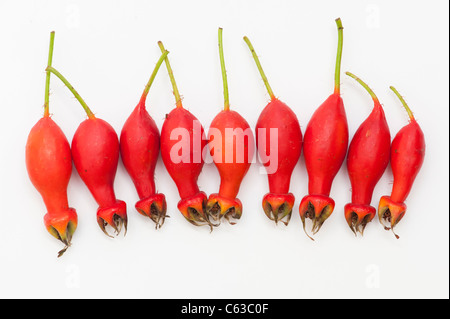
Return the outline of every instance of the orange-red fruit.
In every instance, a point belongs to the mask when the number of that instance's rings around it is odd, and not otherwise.
[[[163,162],[169,174],[175,183],[181,198],[177,206],[180,211],[189,222],[195,225],[211,225],[205,212],[206,200],[206,194],[199,189],[197,182],[199,176],[202,170],[204,162],[202,152],[206,144],[206,140],[204,130],[197,118],[187,110],[181,107],[176,107],[167,115],[161,130],[161,153]]]
[[[314,113],[308,124],[304,135],[303,146],[304,157],[309,180],[308,188],[309,194],[303,198],[300,204],[300,215],[305,228],[305,218],[311,218],[313,221],[313,233],[318,232],[324,222],[331,214],[334,208],[334,201],[329,197],[333,180],[341,167],[346,155],[349,137],[347,119],[342,99],[338,93],[334,93],[328,97]]]
[[[75,133],[72,142],[72,153],[74,164],[79,175],[90,191],[99,206],[97,213],[97,222],[104,233],[109,235],[104,227],[109,225],[118,233],[120,232],[122,225],[127,229],[127,219],[126,206],[125,202],[117,199],[114,192],[114,183],[119,157],[119,141],[116,133],[110,124],[103,120],[98,118],[89,118],[80,124]]]
[[[220,178],[220,187],[218,193],[210,195],[207,204],[208,215],[218,222],[223,216],[233,224],[242,216],[242,204],[237,198],[241,183],[248,171],[254,154],[254,137],[249,125],[245,119],[237,112],[230,110],[223,110],[214,118],[211,124],[208,136],[210,151],[213,161],[219,172]]]
[[[270,160],[276,157],[277,165],[275,171],[267,171],[269,186],[269,193],[264,196],[263,201],[263,208],[268,218],[276,222],[281,221],[287,225],[290,219],[295,199],[293,194],[289,192],[292,173],[301,155],[302,143],[302,132],[296,115],[286,104],[275,98],[273,98],[262,111],[258,119],[255,130],[256,134],[256,144],[261,158],[266,169],[270,170],[274,169]],[[270,142],[275,141],[274,146]]]
[[[388,165],[390,156],[390,133],[383,109],[378,100],[374,100],[374,107],[371,113],[368,117],[360,126],[357,130],[350,144],[347,157],[347,165],[352,191],[352,199],[351,203],[345,206],[345,217],[350,228],[355,234],[358,232],[363,233],[366,226],[376,215],[376,209],[370,206],[374,189]]]
[[[76,230],[78,218],[75,209],[69,207],[67,193],[67,189],[72,170],[72,160],[70,146],[67,139],[61,129],[50,117],[45,116],[34,125],[29,134],[26,145],[26,165],[29,177],[35,188],[39,191],[46,206],[47,212],[44,218],[45,225],[49,233],[64,243],[67,248],[70,244],[72,236]],[[60,252],[61,255],[65,249]]]
[[[390,160],[394,179],[391,196],[383,196],[380,200],[378,208],[378,213],[381,224],[385,220],[389,223],[389,227],[385,226],[386,229],[393,229],[403,217],[406,211],[406,205],[404,202],[407,198],[413,185],[414,181],[422,166],[425,154],[425,141],[423,132],[414,118],[410,118],[410,123],[402,128],[393,139],[391,147],[391,156]]]
[[[139,213],[152,219],[156,224],[157,228],[161,226],[164,222],[167,206],[164,195],[156,192],[154,177],[155,170],[160,150],[160,138],[159,131],[155,122],[148,113],[145,108],[145,101],[140,101],[126,121],[122,129],[120,137],[120,150],[122,161],[135,186],[140,200],[134,205]]]

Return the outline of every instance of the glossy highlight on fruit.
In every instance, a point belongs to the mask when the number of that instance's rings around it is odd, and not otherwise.
[[[28,136],[25,150],[26,164],[27,172],[31,182],[41,195],[45,205],[47,212],[44,217],[44,223],[47,230],[50,234],[62,242],[65,246],[62,250],[58,252],[58,257],[62,256],[70,245],[78,223],[78,217],[74,208],[69,207],[67,189],[72,171],[72,157],[69,142],[61,129],[52,119],[49,112],[49,98],[50,72],[47,71],[46,76],[44,115],[33,127]],[[55,32],[50,33],[50,41],[48,61],[48,66],[51,66],[52,62]]]
[[[294,195],[289,192],[291,177],[293,171],[300,158],[302,146],[302,134],[298,118],[291,108],[277,98],[275,96],[259,61],[259,59],[249,39],[244,36],[244,40],[247,44],[252,54],[256,64],[270,97],[270,101],[262,111],[259,117],[255,128],[256,142],[259,154],[267,173],[269,186],[269,192],[263,198],[262,203],[263,209],[267,217],[277,223],[280,221],[287,225],[290,220],[295,199]]]
[[[204,130],[197,118],[190,112],[183,107],[182,102],[168,58],[166,57],[165,62],[173,88],[173,92],[176,100],[176,106],[165,118],[161,131],[161,153],[163,162],[169,174],[175,183],[181,198],[177,206],[182,215],[192,224],[196,226],[208,225],[212,231],[213,226],[208,217],[205,211],[207,195],[199,189],[197,182],[204,164],[204,160],[202,154],[203,150],[206,146],[206,140]],[[163,44],[160,40],[158,44],[163,53],[165,50]],[[178,152],[172,152],[178,150],[179,146],[181,151],[184,151],[180,159]]]
[[[169,52],[165,50],[162,54],[146,86],[138,104],[126,121],[122,129],[120,136],[120,152],[122,161],[135,186],[139,197],[139,201],[135,205],[136,210],[141,214],[148,217],[155,223],[155,227],[159,228],[163,225],[166,216],[167,204],[164,194],[157,193],[154,178],[155,169],[159,155],[160,149],[160,136],[158,128],[155,122],[146,109],[145,101],[154,79],[160,67]]]
[[[222,111],[218,113],[211,123],[208,135],[208,144],[213,161],[219,172],[220,178],[220,183],[219,192],[210,195],[208,199],[206,208],[208,216],[218,224],[223,217],[231,224],[235,224],[237,220],[241,218],[243,209],[242,203],[237,197],[240,187],[242,181],[249,170],[254,153],[254,137],[249,125],[245,119],[237,112],[230,109],[227,78],[226,74],[223,50],[222,31],[220,27],[218,32],[219,42],[219,53],[221,65],[224,94],[224,107]]]
[[[355,235],[359,232],[362,235],[367,224],[372,221],[376,214],[376,209],[370,205],[374,189],[376,185],[382,176],[388,165],[390,156],[390,142],[391,140],[389,128],[386,120],[383,108],[374,92],[360,79],[351,73],[346,71],[347,75],[353,78],[361,84],[369,93],[373,100],[374,106],[372,111],[365,121],[361,124],[355,133],[349,147],[347,157],[347,168],[351,184],[352,194],[352,201],[344,207],[346,221]]]
[[[97,210],[97,222],[102,231],[108,236],[112,237],[107,231],[106,226],[111,226],[117,235],[121,232],[123,226],[126,234],[128,220],[125,202],[116,198],[114,190],[114,182],[118,164],[119,156],[119,142],[117,134],[111,125],[105,121],[96,117],[78,93],[62,74],[51,66],[46,69],[56,75],[69,89],[74,95],[86,112],[88,119],[84,120],[78,127],[73,137],[72,142],[71,150],[75,167],[79,175],[93,196],[99,206]]]
[[[313,223],[312,228],[312,233],[315,234],[320,230],[323,224],[333,212],[335,204],[334,200],[330,197],[330,193],[333,180],[340,169],[345,158],[347,150],[349,137],[347,119],[342,99],[340,95],[340,73],[343,39],[343,26],[339,17],[336,21],[338,32],[338,45],[335,74],[335,82],[334,93],[330,95],[314,113],[311,118],[308,124],[304,135],[303,144],[303,150],[308,177],[308,195],[303,198],[299,207],[299,211],[305,232],[311,240],[313,238],[305,231],[305,222],[307,218],[311,219]]]
[[[406,212],[406,206],[405,202],[412,188],[414,182],[422,166],[424,161],[426,145],[424,135],[411,110],[399,92],[391,85],[391,90],[397,95],[408,114],[409,118],[409,123],[399,130],[392,141],[390,162],[394,179],[391,195],[383,196],[380,200],[378,208],[378,214],[380,222],[384,226],[386,230],[391,230],[397,239],[400,237],[394,232],[394,228],[402,219]]]

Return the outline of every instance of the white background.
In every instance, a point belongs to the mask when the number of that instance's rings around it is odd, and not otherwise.
[[[448,1],[157,1],[1,1],[0,5],[0,99],[2,115],[0,119],[0,203],[0,298],[23,297],[210,298],[448,298],[449,266],[449,192]],[[348,70],[359,76],[371,86],[384,106],[392,137],[409,119],[389,87],[393,84],[406,98],[425,134],[427,145],[425,161],[407,201],[407,214],[397,228],[400,240],[383,230],[377,219],[368,225],[364,237],[355,238],[344,220],[343,207],[351,198],[350,186],[345,165],[334,181],[332,192],[337,208],[312,242],[304,235],[298,213],[298,203],[307,192],[307,176],[302,157],[293,174],[291,190],[297,198],[289,227],[274,225],[263,213],[260,200],[268,190],[266,176],[259,174],[260,164],[252,165],[238,195],[245,207],[242,218],[236,226],[224,224],[210,233],[207,227],[197,228],[186,222],[176,208],[178,194],[161,161],[156,165],[157,188],[167,196],[169,218],[160,230],[134,210],[137,194],[120,161],[115,184],[116,195],[128,204],[129,226],[127,236],[109,239],[100,231],[95,218],[97,205],[74,169],[68,191],[70,205],[77,209],[80,221],[71,247],[60,260],[55,255],[62,245],[47,233],[43,224],[45,205],[27,177],[24,156],[27,134],[43,113],[45,72],[50,31],[56,31],[53,65],[69,79],[97,116],[108,121],[118,132],[136,104],[160,54],[157,41],[162,40],[167,49],[185,107],[195,114],[206,128],[223,105],[222,84],[217,43],[217,28],[224,27],[224,43],[231,107],[242,114],[253,128],[268,97],[251,55],[242,38],[246,34],[253,43],[276,95],[290,106],[298,116],[303,132],[313,112],[332,92],[337,39],[335,21],[340,16],[345,27],[341,83],[351,136],[372,109],[372,101],[364,89],[343,73]],[[56,77],[52,77],[50,111],[70,141],[79,123],[86,118],[80,105]],[[163,65],[148,96],[147,107],[160,129],[165,116],[175,105],[167,72]],[[213,164],[205,165],[199,180],[200,188],[209,194],[218,191],[219,176]],[[393,173],[389,167],[375,189],[372,205],[377,206],[380,196],[390,193]]]

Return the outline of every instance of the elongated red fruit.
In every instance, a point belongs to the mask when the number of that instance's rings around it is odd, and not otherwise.
[[[95,116],[81,97],[61,73],[52,67],[46,69],[56,75],[69,89],[81,104],[87,114],[88,118],[80,124],[75,133],[72,140],[72,154],[75,167],[79,175],[90,191],[99,206],[97,210],[97,221],[100,227],[105,234],[112,237],[106,230],[107,225],[111,226],[118,235],[124,225],[126,234],[127,224],[126,202],[116,199],[113,186],[119,158],[119,141],[117,135],[112,126],[105,121]]]
[[[406,204],[404,203],[410,192],[415,179],[421,168],[424,160],[426,146],[424,135],[412,112],[403,98],[393,86],[390,87],[401,101],[409,116],[409,123],[399,130],[392,142],[391,149],[391,156],[390,160],[394,179],[392,191],[390,196],[383,196],[380,200],[378,208],[378,214],[380,222],[384,225],[384,220],[390,224],[384,226],[386,230],[392,230],[397,239],[399,236],[394,232],[394,228],[404,216],[406,212]]]
[[[50,72],[47,72],[46,77],[44,116],[34,125],[29,134],[26,145],[26,166],[30,180],[41,195],[47,210],[44,220],[45,226],[49,233],[66,245],[58,254],[58,258],[64,253],[71,244],[72,237],[77,227],[78,218],[75,209],[71,208],[68,203],[67,189],[72,170],[72,159],[69,142],[60,128],[51,118],[49,112],[49,96]],[[48,62],[48,66],[51,66],[55,33],[51,31]]]
[[[318,232],[325,221],[332,213],[334,209],[335,203],[333,199],[329,197],[333,180],[341,167],[346,155],[348,144],[348,127],[346,115],[342,99],[340,95],[340,70],[343,40],[343,27],[339,17],[336,21],[338,32],[338,47],[335,74],[335,84],[334,93],[328,97],[314,113],[311,118],[308,124],[304,135],[303,146],[304,157],[309,180],[308,189],[309,194],[302,199],[299,208],[300,215],[305,233],[312,239],[306,232],[305,227],[305,221],[308,217],[313,221],[312,232],[314,234]]]
[[[161,130],[161,153],[163,162],[169,174],[176,184],[181,199],[178,203],[177,207],[184,217],[191,223],[196,226],[209,225],[212,231],[212,225],[207,216],[205,210],[207,196],[204,192],[200,191],[197,182],[203,167],[204,161],[202,154],[203,150],[206,145],[206,139],[203,127],[197,118],[187,110],[183,108],[182,102],[168,58],[166,57],[165,62],[173,88],[173,92],[176,100],[176,106],[166,117]],[[158,44],[162,52],[166,51],[160,40]]]
[[[254,49],[249,39],[244,36],[244,40],[247,44],[252,54],[267,90],[271,100],[262,111],[258,119],[255,130],[256,138],[256,143],[260,157],[268,175],[269,191],[264,197],[262,203],[263,209],[268,218],[276,222],[280,221],[287,225],[290,220],[295,199],[294,195],[289,190],[292,172],[300,157],[302,145],[302,134],[299,122],[294,112],[283,102],[276,98],[271,88]]]
[[[358,231],[362,235],[367,224],[372,221],[376,214],[376,209],[370,206],[374,189],[389,164],[390,152],[390,133],[383,109],[377,97],[371,89],[360,79],[351,73],[346,71],[346,74],[350,76],[360,83],[369,93],[373,99],[374,105],[373,109],[369,116],[359,127],[355,133],[349,147],[347,157],[347,167],[352,189],[352,201],[344,207],[346,221],[351,229],[356,235]]]
[[[227,79],[223,52],[222,29],[220,27],[218,32],[219,40],[219,52],[221,64],[224,92],[224,109],[216,115],[211,124],[208,134],[208,144],[210,148],[210,153],[221,178],[219,192],[209,196],[207,204],[207,213],[215,222],[219,222],[223,216],[233,225],[242,215],[242,204],[237,197],[241,183],[249,168],[254,154],[254,139],[252,131],[248,123],[238,112],[230,110]]]
[[[164,194],[157,193],[154,178],[154,174],[160,150],[160,134],[155,122],[146,109],[145,103],[147,95],[159,68],[167,55],[169,51],[165,51],[161,56],[155,67],[138,104],[126,121],[122,129],[120,137],[120,152],[123,163],[135,186],[140,200],[136,203],[135,207],[139,213],[148,217],[155,222],[157,228],[162,226],[165,219],[167,206]]]

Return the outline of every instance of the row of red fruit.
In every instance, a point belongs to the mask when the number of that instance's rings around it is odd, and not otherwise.
[[[165,196],[155,191],[154,172],[160,150],[167,171],[177,186],[180,197],[178,208],[185,218],[194,225],[218,226],[223,217],[233,224],[242,214],[242,204],[237,197],[241,183],[251,164],[255,145],[252,133],[248,134],[239,147],[235,136],[226,134],[227,129],[251,131],[249,124],[239,113],[230,109],[222,40],[222,29],[219,27],[219,49],[224,91],[224,109],[213,119],[207,138],[200,124],[200,133],[194,127],[199,120],[183,107],[163,42],[158,42],[162,54],[146,86],[138,104],[125,123],[119,139],[111,125],[95,116],[84,101],[65,78],[52,65],[54,32],[51,33],[45,92],[44,117],[31,129],[26,146],[26,164],[30,179],[42,196],[47,209],[44,220],[47,230],[66,245],[59,256],[69,247],[77,225],[77,213],[68,203],[67,189],[72,169],[72,160],[79,175],[98,203],[97,220],[101,229],[109,236],[105,226],[111,226],[117,234],[127,226],[126,202],[116,198],[113,186],[120,153],[124,165],[134,183],[140,200],[135,205],[138,212],[152,219],[158,228],[164,224],[167,207]],[[292,173],[303,149],[308,178],[308,195],[302,199],[299,208],[304,230],[307,217],[312,220],[312,234],[316,233],[334,210],[335,203],[329,196],[333,180],[347,155],[347,166],[352,188],[352,202],[345,206],[345,217],[352,231],[363,233],[365,226],[376,216],[376,209],[370,205],[374,188],[390,161],[394,178],[391,196],[382,196],[378,209],[379,221],[387,220],[386,229],[393,229],[405,213],[406,207],[404,203],[423,161],[425,149],[424,136],[412,113],[399,93],[391,87],[408,112],[410,123],[401,129],[392,141],[382,107],[373,91],[363,82],[351,73],[345,73],[358,81],[370,94],[374,102],[373,112],[358,128],[348,148],[349,135],[346,114],[340,94],[340,69],[343,39],[343,27],[340,19],[336,19],[339,39],[336,63],[334,93],[315,111],[303,135],[296,115],[288,106],[276,98],[266,78],[254,49],[248,38],[243,37],[250,49],[271,99],[260,115],[255,129],[266,133],[256,135],[256,144],[261,158],[277,149],[277,168],[269,172],[270,161],[264,161],[268,176],[269,193],[264,196],[262,206],[267,217],[276,222],[280,221],[287,225],[290,219],[295,199],[289,188]],[[71,147],[61,129],[51,118],[49,112],[49,86],[51,73],[57,76],[72,92],[87,113],[88,118],[80,124],[73,137]],[[181,128],[188,132],[191,141],[196,133],[201,135],[200,153],[207,145],[221,178],[219,192],[208,197],[196,184],[204,163],[203,158],[194,147],[193,143],[189,144],[187,161],[175,161],[171,152],[179,141],[172,136],[173,131]],[[166,64],[176,100],[176,106],[166,117],[160,133],[145,107],[146,96],[162,62]],[[277,140],[271,141],[270,130],[277,129]],[[212,130],[223,134],[213,135]]]

